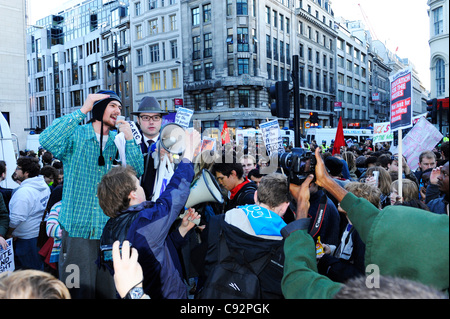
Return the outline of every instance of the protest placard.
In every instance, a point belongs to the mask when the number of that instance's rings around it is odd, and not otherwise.
[[[0,245],[0,273],[7,271],[15,271],[14,254],[13,247],[12,238],[10,238],[6,240],[6,242],[8,247],[4,250]]]
[[[424,151],[431,151],[436,145],[443,137],[443,136],[436,127],[429,122],[425,117],[420,117],[417,123],[405,137],[402,141],[403,147],[403,154],[405,157],[409,166],[413,171],[417,169],[419,165],[419,155]]]
[[[267,152],[269,155],[275,153],[281,154],[285,152],[279,126],[278,120],[274,120],[259,124]]]
[[[412,68],[409,67],[398,72],[392,76],[390,76],[391,98],[390,122],[392,131],[407,128],[412,126],[412,107],[413,103],[412,78]]]
[[[188,108],[179,107],[177,110],[175,119],[175,123],[180,125],[185,128],[188,128],[189,126],[190,120],[193,114],[193,110],[187,109]]]

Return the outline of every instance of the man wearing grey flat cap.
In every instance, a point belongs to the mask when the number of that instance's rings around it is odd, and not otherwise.
[[[162,117],[169,113],[162,110],[159,103],[154,97],[146,96],[141,100],[137,111],[130,113],[138,117],[137,122],[139,125],[142,135],[142,140],[140,144],[142,153],[144,154],[144,173],[141,180],[141,185],[145,192],[147,201],[152,199],[154,184],[157,170],[154,167],[154,161],[152,155],[151,155],[156,148],[151,146],[158,141],[162,122]],[[165,152],[163,149],[161,152]]]

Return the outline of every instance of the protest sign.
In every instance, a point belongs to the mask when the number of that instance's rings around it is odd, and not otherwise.
[[[15,271],[14,254],[13,247],[12,238],[10,238],[6,240],[6,242],[8,247],[4,250],[0,245],[0,273],[7,271]]]
[[[278,120],[274,120],[263,123],[260,123],[260,127],[267,152],[269,155],[275,153],[281,154],[285,152],[279,126]]]
[[[374,123],[373,140],[373,144],[384,142],[392,141],[393,139],[393,133],[390,128],[390,122],[384,122],[380,123]]]
[[[390,118],[391,130],[394,131],[401,129],[407,128],[412,126],[412,107],[413,103],[412,78],[412,69],[409,67],[398,72],[394,75],[389,77],[390,78],[391,96],[391,107]]]
[[[403,147],[403,153],[411,170],[415,171],[419,165],[419,155],[424,151],[431,151],[436,145],[443,137],[443,136],[436,127],[423,117],[420,117],[417,123],[405,137],[402,141]]]
[[[175,123],[180,125],[185,128],[188,128],[189,126],[190,120],[193,114],[193,110],[187,109],[188,108],[179,107],[177,110],[175,119]]]

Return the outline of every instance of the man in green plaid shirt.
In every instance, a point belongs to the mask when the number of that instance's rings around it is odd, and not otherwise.
[[[111,169],[118,150],[114,142],[117,133],[112,131],[116,125],[120,123],[120,132],[124,132],[125,142],[125,155],[127,164],[133,167],[139,176],[143,174],[143,158],[140,148],[135,141],[129,123],[123,120],[116,120],[121,113],[122,104],[119,97],[112,91],[100,91],[96,94],[89,94],[81,109],[57,119],[46,129],[40,135],[40,144],[57,158],[63,162],[64,168],[64,186],[61,210],[59,214],[59,221],[63,229],[63,234],[59,265],[60,279],[69,286],[73,298],[90,298],[103,297],[107,298],[115,296],[114,284],[109,273],[103,278],[95,262],[98,256],[99,248],[99,240],[108,218],[101,210],[97,196],[97,186],[103,176]],[[91,110],[95,121],[85,125],[80,125]],[[66,268],[70,265],[75,265],[79,267],[79,283],[74,277],[73,266]],[[75,280],[69,285],[66,281]]]

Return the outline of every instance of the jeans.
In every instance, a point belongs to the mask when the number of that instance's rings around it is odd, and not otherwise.
[[[14,249],[14,253],[15,269],[27,269],[44,270],[44,265],[43,258],[39,254],[40,248],[37,247],[37,237],[35,238],[27,239],[23,239],[17,238],[13,243]]]

